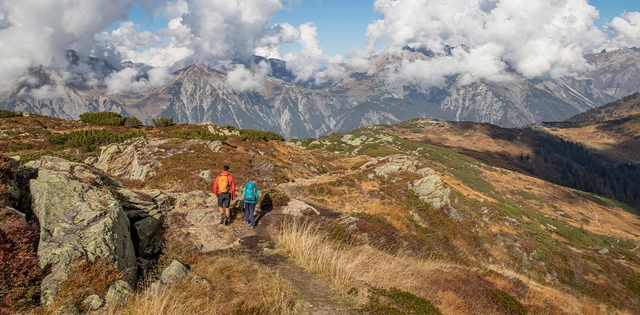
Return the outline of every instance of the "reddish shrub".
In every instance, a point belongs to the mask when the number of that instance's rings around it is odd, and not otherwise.
[[[38,229],[35,223],[29,222],[8,210],[2,209],[0,213],[0,293],[0,314],[4,313],[9,314],[14,313],[18,310],[36,304],[39,297],[39,287],[43,274],[38,264],[36,252],[39,235]]]
[[[108,290],[109,286],[117,280],[124,279],[124,272],[118,269],[114,263],[109,261],[107,258],[101,257],[94,262],[83,260],[71,265],[68,271],[68,278],[62,282],[60,284],[54,305],[60,305],[71,304],[83,310],[82,300],[88,296],[94,294],[105,296]]]
[[[0,153],[0,208],[3,205],[9,205],[8,198],[6,191],[6,185],[8,181],[13,175],[14,170],[13,169],[12,164],[9,158],[7,158],[4,154]]]

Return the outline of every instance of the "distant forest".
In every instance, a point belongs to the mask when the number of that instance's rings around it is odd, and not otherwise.
[[[615,165],[605,163],[599,158],[580,145],[551,135],[529,130],[536,133],[532,138],[537,140],[534,151],[535,155],[548,167],[542,169],[532,166],[524,167],[527,171],[554,183],[603,196],[608,198],[617,200],[632,206],[637,210],[640,210],[640,165],[629,162]],[[549,167],[553,166],[553,171],[543,171]]]

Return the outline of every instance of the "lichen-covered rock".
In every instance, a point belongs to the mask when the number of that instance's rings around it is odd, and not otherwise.
[[[172,195],[175,199],[175,207],[192,207],[196,206],[200,207],[206,205],[206,200],[211,197],[206,192],[199,190],[195,190],[197,191],[193,191],[186,193],[180,193]]]
[[[104,305],[105,301],[104,302],[103,298],[98,295],[94,294],[95,295],[91,295],[84,299],[82,303],[85,308],[92,311],[96,310],[100,308]]]
[[[38,248],[39,265],[50,272],[42,282],[42,300],[45,304],[51,302],[56,293],[58,284],[66,278],[67,267],[75,259],[92,261],[103,256],[112,261],[132,279],[136,276],[135,254],[129,228],[129,221],[119,202],[107,187],[117,189],[119,183],[102,174],[95,172],[89,166],[54,157],[42,157],[37,179],[31,180],[30,188],[32,196],[32,209],[39,222],[40,228],[40,240]]]
[[[121,202],[122,206],[126,211],[133,210],[140,210],[144,211],[148,213],[154,210],[158,210],[158,205],[153,201],[153,197],[144,193],[140,192],[135,192],[128,189],[121,188],[117,190],[118,194],[118,198]]]
[[[181,280],[185,279],[189,272],[189,269],[181,263],[176,260],[173,260],[170,266],[163,271],[160,279],[163,284],[169,284],[177,282]]]
[[[139,256],[150,256],[159,253],[162,247],[163,235],[162,220],[152,217],[147,217],[135,223],[134,224],[133,232],[136,237],[133,238],[137,246]]]
[[[132,288],[126,281],[120,280],[116,280],[109,288],[106,297],[106,304],[109,306],[120,306],[126,304],[130,296],[133,292]]]
[[[214,152],[220,152],[222,149],[222,142],[220,141],[209,141],[207,145],[207,147],[213,151]]]
[[[418,196],[421,201],[427,203],[432,207],[436,209],[440,209],[445,205],[450,204],[450,189],[445,187],[439,175],[432,169],[429,168],[419,169],[418,173],[425,177],[423,177],[409,184],[409,186]]]
[[[205,170],[200,172],[199,176],[206,181],[209,182],[212,180],[211,173],[211,171],[209,170]]]
[[[73,305],[72,305],[66,304],[68,305],[63,305],[63,306],[59,308],[57,314],[60,315],[79,315],[82,313]]]
[[[404,155],[393,155],[388,157],[380,158],[376,158],[360,167],[361,170],[367,169],[373,165],[376,165],[382,162],[386,162],[379,166],[374,169],[374,173],[379,176],[387,177],[393,174],[404,172],[410,172],[415,173],[419,168],[421,164],[415,157]]]
[[[119,144],[113,144],[102,147],[100,156],[97,161],[93,165],[97,168],[102,170],[109,174],[123,178],[138,180],[144,180],[148,177],[155,175],[154,167],[160,163],[153,157],[148,146],[148,141],[144,138],[133,138]]]
[[[318,215],[321,213],[318,210],[304,202],[294,199],[293,199],[288,202],[288,205],[283,207],[282,211],[284,214],[296,216],[301,217],[301,216]]]

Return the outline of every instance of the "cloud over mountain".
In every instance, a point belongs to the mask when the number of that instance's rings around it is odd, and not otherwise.
[[[506,70],[513,70],[527,78],[557,78],[567,76],[580,77],[590,69],[583,56],[587,52],[640,45],[640,12],[626,12],[600,29],[595,26],[599,12],[585,0],[546,1],[542,0],[375,0],[372,8],[381,15],[381,20],[373,21],[367,28],[368,45],[343,56],[329,56],[324,53],[313,21],[296,26],[286,23],[268,25],[274,15],[284,9],[285,0],[98,0],[91,1],[5,0],[0,3],[0,92],[9,89],[24,78],[30,68],[41,66],[52,68],[69,81],[85,81],[90,85],[109,86],[112,93],[154,86],[149,75],[133,74],[132,70],[121,69],[120,62],[127,60],[161,68],[169,68],[173,65],[187,66],[196,62],[213,66],[246,60],[254,54],[272,58],[283,58],[298,81],[314,80],[317,84],[343,74],[342,62],[367,72],[374,68],[367,61],[371,55],[384,53],[399,54],[405,46],[425,48],[433,53],[434,58],[403,63],[397,68],[389,70],[388,80],[410,82],[424,86],[440,85],[447,76],[461,75],[463,85],[479,79],[504,80]],[[120,73],[101,76],[89,74],[90,67],[68,63],[65,54],[66,50],[75,50],[86,61],[88,56],[103,58],[113,64]],[[127,19],[127,13],[132,5],[141,5],[149,15],[165,18],[168,22],[165,28],[150,33]],[[226,67],[235,72],[229,83],[246,77],[246,67]],[[280,55],[280,46],[298,42],[302,50]],[[258,80],[250,80],[252,84],[234,85],[252,90]],[[118,21],[123,21],[118,28],[110,32],[104,30]]]

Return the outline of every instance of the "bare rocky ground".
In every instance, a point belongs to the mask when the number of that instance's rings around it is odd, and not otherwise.
[[[275,207],[267,212],[256,208],[256,213],[258,220],[257,226],[253,229],[243,222],[244,214],[242,210],[232,213],[231,225],[227,226],[219,224],[220,216],[216,206],[209,200],[206,206],[177,208],[174,212],[184,213],[186,221],[180,228],[180,232],[187,237],[189,242],[200,247],[204,254],[233,253],[243,254],[259,263],[269,266],[294,285],[300,292],[308,303],[309,309],[309,314],[320,315],[349,314],[347,308],[336,301],[331,287],[319,281],[302,269],[292,264],[286,257],[275,251],[274,226],[285,215],[282,207]],[[331,211],[314,205],[320,211],[321,215],[335,216]]]

